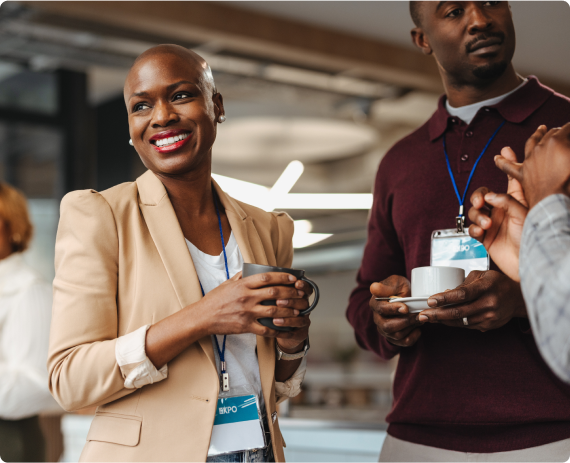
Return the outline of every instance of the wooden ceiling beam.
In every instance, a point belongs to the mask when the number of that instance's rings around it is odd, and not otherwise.
[[[214,42],[227,51],[290,64],[377,80],[402,87],[438,92],[443,90],[434,60],[415,51],[397,45],[353,35],[321,27],[237,8],[216,2],[126,1],[101,2],[61,1],[28,1],[22,3],[38,10],[69,17],[96,22],[172,38],[172,42],[181,41],[205,43]]]

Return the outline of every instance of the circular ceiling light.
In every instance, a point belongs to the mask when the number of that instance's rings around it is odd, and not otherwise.
[[[294,160],[305,162],[317,162],[343,158],[367,151],[378,142],[378,133],[371,127],[359,125],[348,121],[311,118],[253,117],[230,119],[222,126],[218,127],[217,139],[213,148],[214,161],[245,164],[261,162],[280,164]]]

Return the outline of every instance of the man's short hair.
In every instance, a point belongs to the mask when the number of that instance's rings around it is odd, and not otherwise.
[[[421,1],[410,1],[409,3],[409,7],[410,15],[416,27],[421,27],[420,2]]]

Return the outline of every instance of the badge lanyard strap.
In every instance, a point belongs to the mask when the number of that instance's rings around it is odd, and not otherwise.
[[[227,335],[224,335],[222,347],[220,351],[219,343],[216,335],[214,335],[215,344],[219,355],[221,367],[222,381],[222,391],[229,391],[229,376],[226,370],[225,353]],[[219,228],[223,251],[226,274],[228,281],[230,278],[227,257],[225,246],[225,242],[223,232],[221,218],[218,206],[216,197],[214,194],[214,203],[218,220]],[[205,292],[201,283],[199,282],[203,297],[205,296]]]
[[[458,189],[450,164],[449,158],[446,147],[446,138],[444,133],[443,138],[443,145],[448,171],[457,197],[459,202],[459,214],[456,219],[457,232],[464,232],[464,223],[465,219],[464,214],[464,201],[471,181],[477,166],[480,160],[495,137],[507,120],[503,120],[503,121],[489,139],[476,161],[471,171],[464,191],[463,196],[460,195]]]

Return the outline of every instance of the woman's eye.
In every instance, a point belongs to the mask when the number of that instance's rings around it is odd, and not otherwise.
[[[142,110],[150,108],[146,103],[137,103],[133,108],[133,112],[137,112]]]
[[[487,1],[489,2],[484,2],[484,5],[487,6],[495,6],[499,4],[501,2],[497,1]]]

